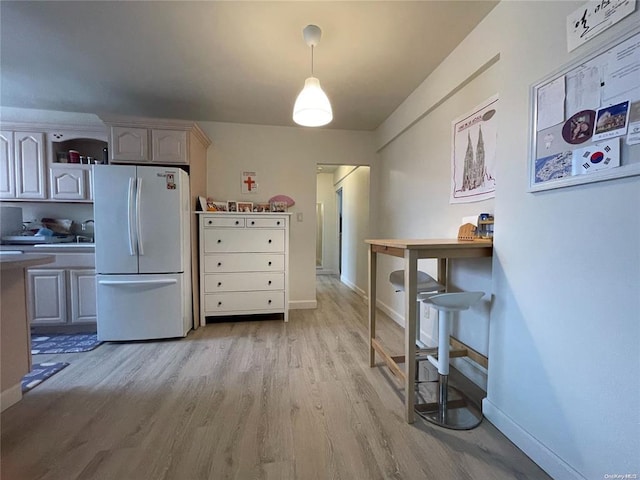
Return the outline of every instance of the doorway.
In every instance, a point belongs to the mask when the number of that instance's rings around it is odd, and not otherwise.
[[[322,214],[322,226],[318,220],[317,242],[319,242],[319,230],[322,229],[322,250],[321,261],[322,267],[316,270],[316,274],[330,274],[339,276],[341,281],[357,291],[364,293],[367,287],[367,248],[364,240],[369,237],[369,187],[370,167],[353,165],[317,165],[317,204],[322,204],[322,211],[317,213],[318,217]]]

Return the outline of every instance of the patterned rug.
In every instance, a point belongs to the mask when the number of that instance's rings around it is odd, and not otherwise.
[[[73,353],[91,351],[103,342],[97,340],[97,333],[93,333],[63,334],[53,334],[41,335],[32,333],[31,342],[31,354],[41,354]]]
[[[36,386],[43,382],[43,381],[57,373],[69,365],[69,363],[59,362],[45,362],[47,363],[33,364],[32,367],[31,372],[24,376],[21,382],[22,393],[25,393],[32,389]]]

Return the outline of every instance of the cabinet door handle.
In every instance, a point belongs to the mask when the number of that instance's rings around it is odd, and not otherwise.
[[[218,244],[222,243],[222,241],[223,240],[219,239],[217,241]]]
[[[212,224],[212,220],[208,220],[207,223],[207,224],[211,225]]]
[[[273,301],[269,299],[268,302],[268,304],[271,304],[272,302]]]
[[[270,279],[268,282],[268,285],[271,285],[272,283],[272,282]]]
[[[222,286],[222,282],[218,282],[217,286],[219,287]]]
[[[268,266],[271,266],[272,264],[272,263],[270,260],[268,263]]]
[[[235,222],[235,225],[239,225],[239,221],[237,219]]]
[[[271,244],[272,242],[271,238],[270,240],[269,238],[268,243]]]
[[[220,300],[217,305],[220,306],[222,306],[222,302]]]
[[[255,221],[251,221],[251,225],[255,225]]]
[[[220,263],[219,261],[217,264],[218,267],[221,267],[222,265],[221,261]]]
[[[279,225],[280,225],[281,222],[279,221],[278,220],[276,224]]]

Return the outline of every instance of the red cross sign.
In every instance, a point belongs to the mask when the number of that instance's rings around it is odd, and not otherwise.
[[[257,193],[258,185],[256,172],[242,172],[242,193]]]

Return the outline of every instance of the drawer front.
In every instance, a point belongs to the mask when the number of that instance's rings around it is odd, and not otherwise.
[[[245,226],[245,219],[238,217],[223,217],[203,216],[203,224],[205,228],[214,227],[242,228],[246,227]]]
[[[213,229],[204,231],[204,250],[206,253],[229,252],[283,252],[285,244],[285,230],[265,230],[231,229]]]
[[[268,218],[254,218],[246,217],[246,226],[249,228],[285,228],[286,222],[284,217]]]
[[[225,292],[272,290],[284,290],[284,273],[255,273],[237,273],[209,274],[205,275],[204,288],[206,293]]]
[[[231,253],[229,254],[209,254],[204,257],[204,273],[246,272],[267,271],[284,271],[284,254],[265,254],[243,253]]]
[[[211,294],[206,294],[204,299],[205,305],[205,315],[213,314],[217,313],[222,314],[228,314],[242,312],[269,311],[282,311],[284,308],[284,292],[280,291],[261,291],[252,293],[240,292],[235,292]]]

